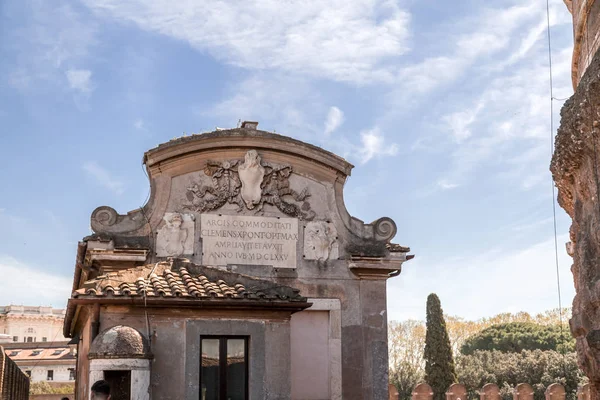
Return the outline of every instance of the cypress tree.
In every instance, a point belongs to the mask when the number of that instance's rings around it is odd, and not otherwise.
[[[446,391],[450,385],[457,382],[455,369],[452,351],[440,301],[437,295],[433,293],[427,297],[426,332],[426,336],[424,354],[425,364],[425,381],[432,387],[434,394],[434,400],[444,400]]]

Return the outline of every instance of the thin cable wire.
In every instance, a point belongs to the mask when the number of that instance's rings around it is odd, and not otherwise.
[[[553,77],[552,52],[550,13],[549,0],[546,0],[547,33],[548,49],[549,75],[550,107],[550,145],[551,159],[554,153],[554,108]],[[561,293],[560,274],[558,251],[557,226],[556,209],[556,203],[555,184],[551,178],[552,194],[553,228],[554,232],[554,241],[555,261],[558,299],[559,311],[560,336],[564,338],[563,314]],[[566,379],[566,356],[563,351],[563,357],[562,362],[564,379]]]
[[[146,205],[150,198],[151,194],[151,187],[152,183],[146,170],[144,167],[144,161],[142,161],[141,167],[149,182],[150,187],[144,204],[140,208],[142,214],[146,220],[147,224],[149,228],[149,244],[153,244],[155,239],[154,234],[151,223],[144,210],[144,206]],[[148,282],[144,282],[144,291],[143,295],[144,303],[144,309],[146,324],[149,349],[150,353],[152,350],[152,338],[150,330],[150,320],[147,309],[147,298],[146,294],[149,285]],[[157,262],[147,277],[147,281],[149,281],[151,276],[154,272],[159,262]],[[152,384],[150,384],[148,389],[149,395],[149,399],[152,400],[153,395],[152,392]],[[154,254],[152,254],[152,258],[154,258]]]
[[[147,195],[143,205],[139,208],[146,221],[150,229],[149,240],[150,238],[150,243],[152,243],[154,239],[154,233],[148,217],[147,216],[144,209],[145,206],[148,202],[150,198],[151,194],[151,187],[152,183],[146,170],[144,167],[144,162],[142,162],[141,167],[143,171],[149,182],[150,187],[149,187]]]
[[[553,120],[554,114],[553,99],[554,101],[553,88],[553,78],[551,44],[550,13],[549,0],[546,0],[547,31],[548,45],[549,76],[550,102],[550,143],[551,157],[554,152],[554,125]],[[554,181],[551,181],[552,191],[552,203],[553,217],[554,239],[556,272],[556,273],[559,309],[559,318],[561,333],[561,337],[563,328],[562,315],[562,303],[561,294],[560,275],[558,251],[557,228],[556,210],[555,189]]]
[[[147,311],[146,295],[148,282],[144,282],[144,291],[143,295],[144,301],[144,309],[146,320],[146,325],[149,344],[151,351],[152,341],[150,334],[150,328],[149,317]],[[140,209],[145,219],[150,231],[149,235],[150,243],[152,243],[154,238],[153,230],[150,222],[144,210],[144,206],[145,206],[150,198],[151,192],[151,188],[149,188],[148,193],[146,199]],[[144,161],[141,166],[144,173],[149,181],[150,185],[152,184],[145,168],[144,167]],[[149,274],[146,280],[149,281],[150,277],[154,272],[158,264],[158,261],[152,269]],[[152,256],[154,259],[154,253]]]

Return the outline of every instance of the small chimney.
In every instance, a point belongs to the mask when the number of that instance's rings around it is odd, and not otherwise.
[[[243,121],[241,125],[241,128],[244,129],[249,129],[256,130],[258,125],[258,122],[254,121]]]

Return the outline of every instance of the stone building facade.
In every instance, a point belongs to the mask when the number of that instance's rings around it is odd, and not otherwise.
[[[385,217],[368,224],[349,215],[343,201],[343,188],[353,166],[343,159],[320,148],[283,136],[256,129],[257,123],[246,122],[239,128],[177,138],[146,152],[143,160],[150,176],[151,196],[145,207],[121,215],[109,207],[98,207],[91,215],[93,234],[79,243],[72,294],[65,317],[64,334],[78,341],[77,398],[85,399],[94,380],[106,378],[121,395],[137,399],[246,399],[386,399],[388,395],[386,280],[400,274],[402,263],[411,258],[408,248],[390,242],[396,233],[396,223]]]
[[[65,309],[55,309],[51,307],[35,306],[10,305],[6,306],[0,306],[0,334],[9,342],[42,342],[65,341],[62,330],[65,313]]]
[[[574,47],[572,67],[572,76],[575,93],[564,105],[561,114],[561,122],[556,139],[555,151],[551,163],[551,169],[558,191],[558,202],[572,218],[572,222],[567,250],[574,260],[572,267],[576,292],[573,302],[573,316],[570,322],[571,331],[576,339],[579,364],[590,379],[592,399],[600,399],[600,238],[597,234],[600,230],[600,169],[598,165],[600,157],[600,144],[598,140],[600,127],[600,0],[564,0],[573,16],[574,26]]]
[[[61,341],[59,342],[35,343],[10,343],[4,345],[5,355],[10,357],[17,365],[20,369],[30,377],[31,383],[42,382],[46,382],[54,384],[67,384],[74,385],[75,377],[76,358],[73,349],[70,348],[67,341]]]
[[[5,355],[29,377],[31,383],[46,382],[53,386],[74,386],[76,362],[76,358],[68,344],[68,340],[63,335],[63,329],[65,309],[55,309],[51,307],[36,306],[9,305],[0,307],[0,342],[3,346]]]

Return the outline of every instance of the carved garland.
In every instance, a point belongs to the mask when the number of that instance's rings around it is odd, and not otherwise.
[[[182,205],[184,209],[200,212],[206,212],[219,209],[226,204],[237,204],[238,212],[246,208],[262,214],[265,203],[274,206],[284,214],[304,220],[311,220],[315,217],[315,213],[306,199],[311,195],[306,187],[299,193],[290,188],[289,178],[293,171],[291,165],[275,165],[264,162],[255,150],[251,150],[246,153],[244,161],[234,160],[220,162],[214,161],[208,161],[203,172],[210,177],[213,185],[205,186],[198,182],[187,188],[186,197],[190,203]]]

